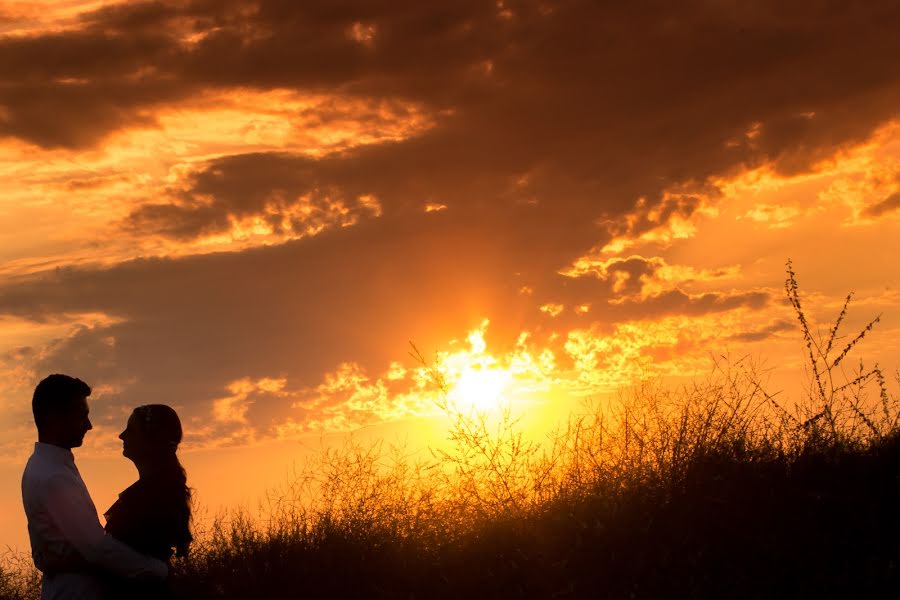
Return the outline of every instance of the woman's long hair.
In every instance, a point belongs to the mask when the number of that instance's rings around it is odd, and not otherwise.
[[[143,431],[152,443],[156,454],[154,458],[159,468],[155,470],[154,485],[161,486],[163,490],[173,501],[173,517],[175,521],[172,533],[176,556],[186,556],[193,538],[190,531],[191,519],[191,490],[187,485],[186,472],[175,453],[182,438],[182,427],[177,413],[169,406],[161,404],[151,404],[137,407],[134,412]]]

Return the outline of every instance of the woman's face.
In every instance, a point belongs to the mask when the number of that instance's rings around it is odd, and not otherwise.
[[[133,412],[128,421],[125,430],[120,433],[119,437],[123,442],[123,455],[133,461],[142,458],[148,454],[149,447],[149,441],[140,424],[138,416]]]

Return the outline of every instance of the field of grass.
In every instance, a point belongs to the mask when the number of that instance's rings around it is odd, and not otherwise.
[[[452,448],[425,461],[412,461],[401,449],[352,443],[326,451],[288,486],[272,494],[264,519],[254,519],[240,512],[224,516],[199,535],[190,557],[177,561],[172,586],[181,597],[198,599],[295,598],[755,598],[900,598],[900,398],[888,388],[900,374],[885,375],[879,367],[849,369],[850,356],[877,319],[856,335],[844,336],[839,332],[850,298],[834,324],[821,337],[806,319],[791,266],[785,286],[808,351],[809,394],[789,403],[765,389],[753,362],[722,363],[710,379],[674,389],[650,382],[624,391],[614,406],[587,405],[543,445],[525,441],[511,415],[493,421],[453,410]],[[39,580],[26,561],[0,570],[0,599],[37,599]]]

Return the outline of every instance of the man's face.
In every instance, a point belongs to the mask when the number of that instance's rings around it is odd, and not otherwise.
[[[64,441],[66,446],[70,448],[81,447],[86,432],[93,428],[89,418],[89,409],[86,397],[82,397],[71,403],[69,410],[65,412],[64,419],[61,424],[61,428],[64,433]]]

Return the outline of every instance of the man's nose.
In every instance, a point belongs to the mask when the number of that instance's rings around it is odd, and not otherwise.
[[[90,431],[93,427],[91,422],[88,418],[88,420],[86,420],[86,426],[87,424],[86,430]]]

